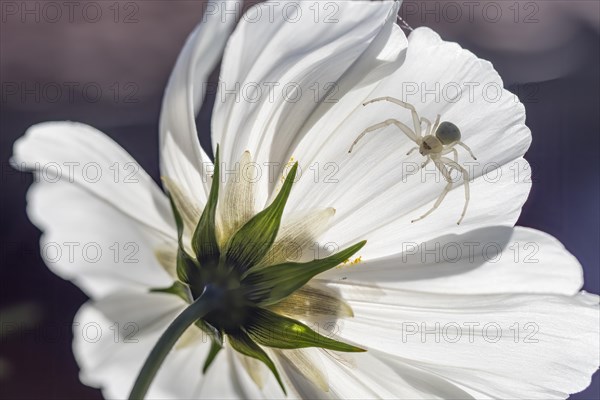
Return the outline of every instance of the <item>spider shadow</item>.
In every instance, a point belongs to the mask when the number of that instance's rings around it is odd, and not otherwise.
[[[351,266],[347,268],[348,274],[344,276],[337,275],[336,282],[343,283],[348,279],[348,284],[359,283],[365,286],[378,287],[380,282],[407,282],[458,276],[480,268],[485,264],[497,262],[509,244],[514,231],[513,227],[499,226],[493,226],[473,230],[460,234],[453,234],[443,235],[422,243],[412,242],[402,242],[397,252],[392,255],[367,261],[362,265]],[[375,267],[377,272],[372,272]]]
[[[440,278],[464,274],[479,268],[489,262],[496,262],[509,244],[514,231],[513,227],[499,226],[494,226],[477,229],[460,234],[452,234],[444,235],[420,244],[414,243],[403,243],[403,249],[400,253],[400,265],[392,264],[392,269],[396,272],[395,276],[391,275],[387,277],[389,281],[410,281]],[[401,272],[397,268],[401,268]]]

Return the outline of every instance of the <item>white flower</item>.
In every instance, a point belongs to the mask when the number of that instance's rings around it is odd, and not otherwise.
[[[331,242],[341,250],[365,239],[369,242],[347,263],[323,273],[273,309],[311,325],[332,323],[335,339],[368,349],[366,353],[345,353],[315,348],[288,350],[267,349],[281,375],[289,397],[324,398],[563,398],[586,387],[598,365],[598,296],[582,292],[582,268],[556,239],[536,230],[513,227],[530,190],[529,166],[523,158],[531,139],[522,104],[502,88],[501,79],[490,64],[422,27],[407,38],[396,24],[397,2],[335,2],[335,23],[314,16],[310,3],[302,3],[295,22],[274,2],[272,20],[243,18],[226,43],[212,123],[212,147],[220,146],[222,168],[230,171],[255,161],[263,175],[254,185],[230,172],[227,184],[221,185],[217,221],[220,249],[242,223],[264,208],[280,190],[283,168],[293,156],[302,172],[287,201],[277,244],[317,242],[322,251]],[[144,361],[167,326],[188,304],[178,296],[149,290],[169,287],[177,278],[174,259],[177,248],[177,230],[167,196],[142,170],[126,180],[134,160],[111,139],[91,127],[67,121],[34,125],[14,147],[14,163],[30,169],[53,163],[87,169],[87,175],[54,176],[51,168],[35,172],[40,178],[27,195],[30,220],[44,231],[41,245],[47,264],[57,275],[73,281],[92,298],[75,316],[74,349],[84,383],[101,388],[107,398],[126,398]],[[166,91],[160,123],[161,172],[184,223],[184,246],[189,250],[189,239],[210,194],[212,164],[198,141],[194,118],[202,100],[208,75],[218,60],[234,21],[221,22],[220,15],[209,19],[195,30],[182,51]],[[147,394],[153,398],[283,398],[283,392],[265,365],[232,350],[227,344],[203,376],[201,368],[211,347],[192,326],[167,357]],[[392,104],[379,103],[364,108],[361,103],[381,95],[401,98],[413,104],[422,116],[432,119],[438,114],[460,127],[464,140],[478,157],[471,174],[471,203],[462,225],[455,225],[464,200],[460,185],[450,192],[441,207],[424,220],[411,224],[411,220],[430,208],[444,183],[411,167],[423,161],[419,154],[405,155],[414,143],[394,127],[370,134],[348,155],[349,145],[364,128],[392,117],[411,124],[410,113]],[[53,246],[74,242],[87,249],[73,258],[52,256]],[[444,97],[457,85],[474,89],[452,98]],[[437,100],[421,94],[433,89],[443,94]],[[503,251],[490,257],[489,247]]]

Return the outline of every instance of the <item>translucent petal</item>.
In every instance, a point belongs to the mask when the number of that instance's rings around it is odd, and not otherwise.
[[[154,254],[158,262],[171,277],[176,278],[177,248],[172,245],[164,244],[158,247],[154,250]]]
[[[264,386],[268,375],[268,370],[265,364],[258,360],[254,358],[236,352],[236,355],[240,361],[241,364],[254,382],[261,390]]]
[[[276,352],[278,358],[284,369],[284,370],[291,369],[325,392],[329,392],[329,386],[327,373],[317,351],[313,349],[293,349],[291,350],[282,350]]]
[[[299,261],[304,260],[309,256],[311,260],[314,252],[310,250],[310,247],[315,241],[327,228],[331,219],[335,213],[335,209],[331,207],[314,211],[310,211],[299,214],[284,223],[280,230],[276,240],[272,247],[261,261],[260,265],[273,265],[288,261]]]
[[[289,316],[296,319],[307,320],[313,320],[322,316],[345,317],[351,317],[354,315],[350,306],[340,298],[333,295],[331,290],[327,291],[320,289],[309,284],[307,284],[279,302],[269,307],[269,309],[277,313]]]
[[[169,177],[164,176],[161,178],[165,188],[171,197],[180,213],[184,226],[184,236],[191,237],[194,230],[197,225],[200,218],[201,212],[196,202],[189,197],[181,188],[178,183]]]
[[[252,174],[253,169],[253,165],[250,152],[246,151],[242,155],[240,162],[235,165],[234,172],[227,181],[223,195],[220,200],[218,208],[219,220],[219,242],[223,246],[232,235],[255,214],[255,197],[256,183]]]

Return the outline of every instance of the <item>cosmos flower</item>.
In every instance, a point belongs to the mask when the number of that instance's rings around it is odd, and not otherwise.
[[[563,398],[586,387],[598,365],[598,296],[582,292],[581,264],[555,239],[539,231],[514,226],[531,187],[529,166],[523,157],[531,141],[522,104],[506,90],[492,65],[424,27],[405,35],[396,23],[399,2],[328,2],[335,13],[318,15],[308,2],[282,12],[289,4],[277,2],[254,6],[237,25],[217,14],[208,17],[190,36],[178,60],[166,90],[160,122],[160,154],[163,191],[122,148],[94,128],[73,122],[50,122],[33,126],[15,145],[13,163],[39,175],[28,195],[29,218],[44,232],[40,245],[47,264],[56,274],[77,284],[91,299],[75,316],[73,349],[85,384],[101,388],[107,398],[127,398],[145,361],[174,325],[180,331],[148,389],[149,398],[541,398]],[[406,155],[415,144],[393,124],[363,137],[350,155],[347,150],[362,130],[391,118],[417,130],[410,112],[390,102],[362,105],[384,95],[410,102],[422,117],[453,122],[478,159],[470,165],[470,204],[463,222],[455,224],[464,203],[463,182],[458,181],[435,212],[418,222],[410,222],[430,208],[445,184],[432,170],[418,167],[424,159],[418,152]],[[224,51],[212,121],[213,164],[197,138],[195,118],[205,95],[207,78]],[[87,174],[58,175],[53,168],[38,168],[53,163],[84,168]],[[63,243],[78,243],[73,257],[57,257],[52,248]],[[437,87],[455,91],[432,99],[421,92]],[[272,12],[259,19],[258,7]]]

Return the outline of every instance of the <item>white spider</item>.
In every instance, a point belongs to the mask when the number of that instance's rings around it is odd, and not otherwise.
[[[378,101],[388,101],[403,107],[411,111],[414,127],[414,131],[402,122],[394,119],[389,119],[365,129],[355,140],[349,150],[349,154],[359,140],[363,138],[366,134],[393,124],[406,134],[410,140],[416,143],[417,147],[412,148],[407,154],[408,155],[417,150],[426,158],[420,168],[424,168],[431,160],[447,182],[446,186],[431,209],[418,218],[410,222],[415,222],[424,218],[437,209],[453,185],[450,172],[453,168],[462,174],[465,191],[465,204],[461,216],[456,224],[460,224],[464,217],[468,206],[470,196],[469,189],[469,175],[466,169],[458,163],[458,153],[455,146],[459,145],[468,151],[472,158],[477,159],[467,145],[460,141],[461,135],[459,128],[451,122],[440,122],[440,115],[438,114],[434,124],[424,117],[419,117],[414,106],[408,103],[392,97],[379,97],[363,103],[363,106]],[[453,160],[443,156],[453,152]],[[423,122],[426,126],[423,132],[422,127]]]

